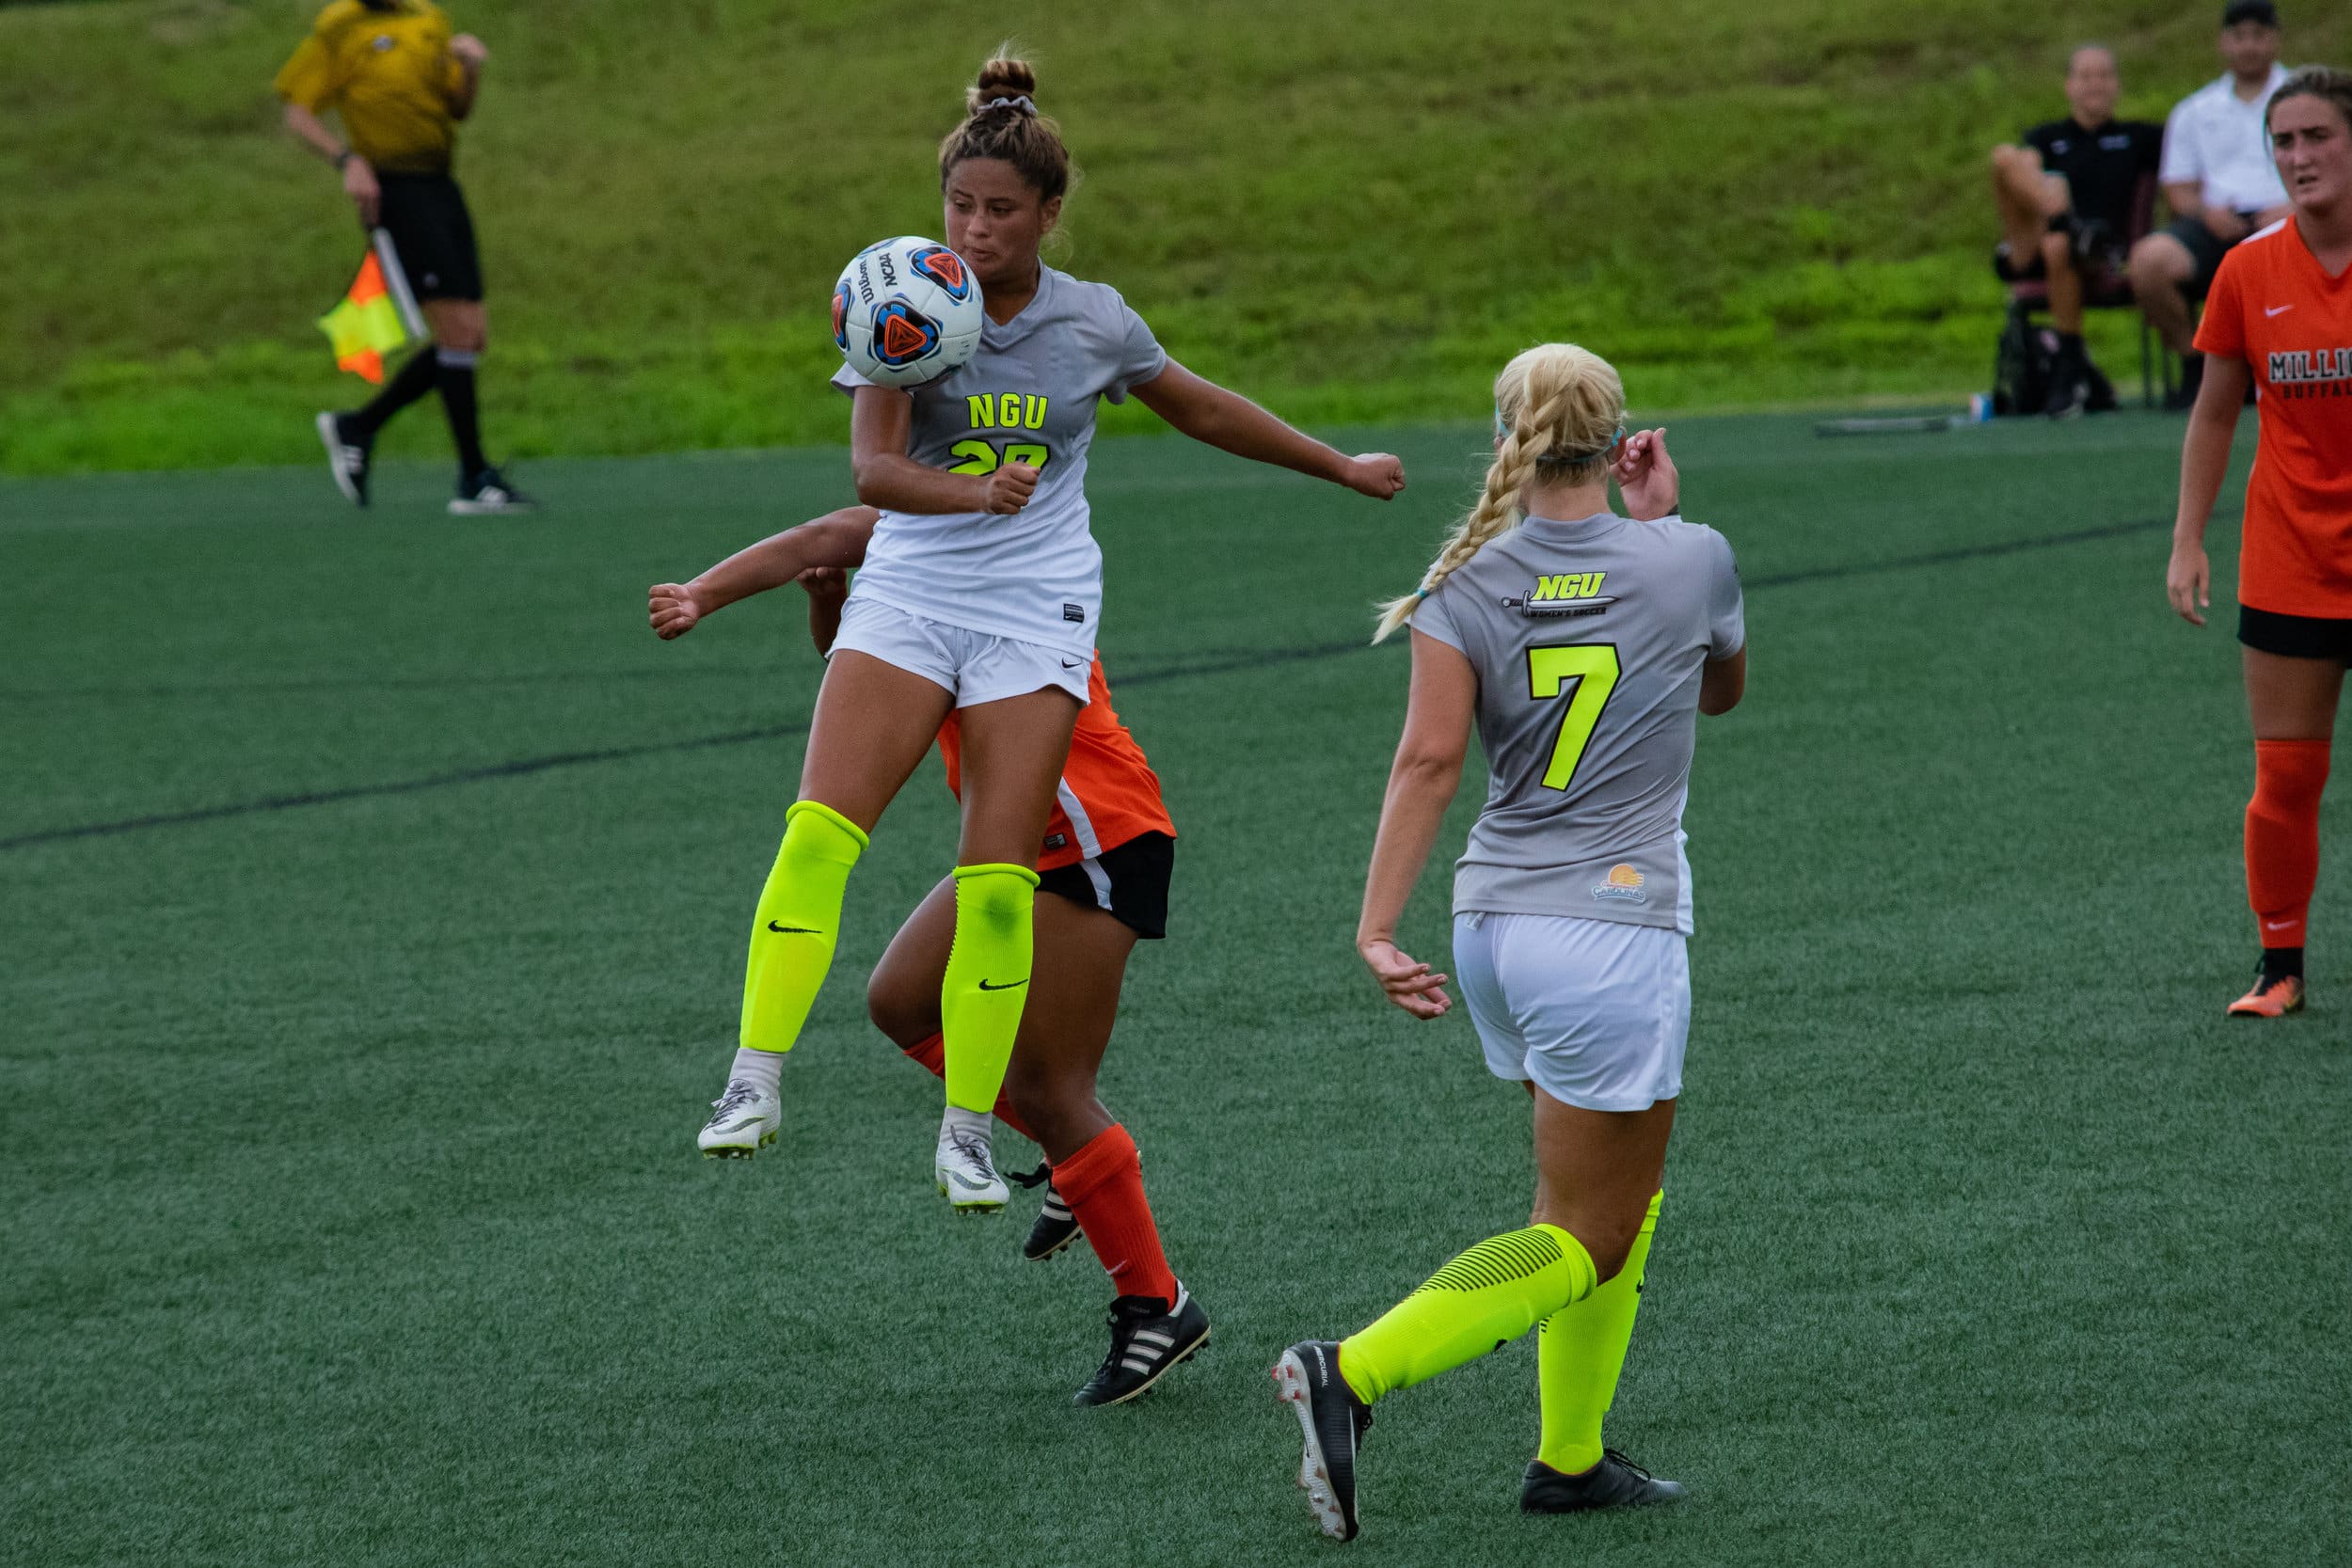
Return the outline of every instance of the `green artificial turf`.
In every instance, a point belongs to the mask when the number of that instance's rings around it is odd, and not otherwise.
[[[1121,289],[1180,360],[1308,420],[1461,419],[1518,348],[1565,337],[1611,357],[1658,407],[1740,407],[1875,396],[1953,400],[1988,388],[2003,296],[1987,265],[1995,234],[1988,150],[2060,113],[2066,53],[2090,37],[2115,47],[2129,117],[2153,119],[2216,74],[2216,0],[2080,0],[2059,14],[2040,0],[1658,0],[1642,5],[1374,0],[1270,7],[1248,0],[1041,0],[914,16],[840,0],[449,0],[453,23],[484,38],[492,58],[458,157],[482,244],[493,340],[480,385],[493,454],[650,452],[839,441],[846,429],[824,314],[841,263],[884,234],[938,230],[936,150],[979,62],[1009,34],[1030,50],[1086,178],[1069,200],[1057,262]],[[186,467],[308,460],[310,410],[359,399],[313,325],[358,265],[360,240],[334,174],[283,134],[268,83],[315,14],[318,0],[100,0],[0,8],[0,473]],[[2347,63],[2352,8],[2290,6],[2287,58]],[[2136,380],[2135,317],[2094,314],[2092,346],[2122,382]],[[441,452],[434,420],[396,424],[391,452]]]
[[[350,514],[311,468],[0,483],[0,1562],[34,1564],[1187,1564],[1325,1561],[1292,1482],[1297,1435],[1263,1374],[1285,1342],[1359,1327],[1465,1244],[1522,1221],[1530,1174],[1524,1100],[1486,1078],[1466,1018],[1421,1026],[1381,1005],[1348,941],[1403,691],[1403,653],[1359,648],[1372,598],[1407,586],[1477,470],[1475,428],[1396,433],[1414,487],[1388,508],[1171,441],[1104,441],[1091,483],[1108,564],[1107,667],[1183,829],[1170,940],[1137,952],[1103,1090],[1138,1139],[1172,1260],[1216,1319],[1208,1349],[1134,1407],[1079,1413],[1067,1401],[1101,1354],[1107,1284],[1083,1248],[1041,1267],[1016,1258],[1025,1219],[953,1221],[928,1184],[937,1091],[862,1022],[859,986],[897,920],[949,862],[952,809],[929,764],[884,822],[852,886],[840,959],[786,1080],[789,1120],[776,1153],[749,1164],[701,1162],[691,1143],[731,1049],[744,920],[790,799],[816,670],[788,594],[732,610],[674,646],[645,632],[643,590],[844,495],[838,452],[537,464],[537,519],[447,520],[439,464],[389,467],[373,514]],[[1610,1440],[1693,1488],[1688,1506],[1634,1516],[1526,1521],[1513,1504],[1536,1424],[1534,1351],[1519,1344],[1386,1404],[1363,1459],[1364,1561],[1397,1564],[2323,1563],[2346,1542],[2347,956],[2339,843],[2318,899],[2310,1014],[2274,1026],[2222,1022],[2253,955],[2237,853],[2250,761],[2228,629],[2182,627],[2160,593],[2178,423],[2123,416],[1835,442],[1788,419],[1677,425],[1687,507],[1740,548],[1754,659],[1745,705],[1703,726],[1691,803],[1696,1020],[1661,1230]],[[1444,961],[1442,865],[1406,923],[1408,948]],[[2226,601],[2234,525],[2214,538]]]

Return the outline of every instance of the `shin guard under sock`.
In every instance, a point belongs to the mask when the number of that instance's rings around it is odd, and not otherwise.
[[[755,911],[750,943],[741,1012],[739,1044],[744,1048],[779,1053],[792,1048],[831,964],[849,873],[869,840],[866,833],[834,809],[813,800],[800,800],[787,811],[786,832]]]
[[[997,1099],[1015,1041],[1031,975],[1033,908],[1039,875],[1029,867],[1004,863],[958,866],[955,870],[956,922],[950,955],[943,979],[941,1007],[946,1101],[950,1105],[980,1113],[991,1113]]]
[[[1410,1386],[1501,1347],[1563,1308],[1592,1294],[1597,1272],[1589,1253],[1574,1236],[1556,1226],[1542,1224],[1486,1239],[1464,1252],[1373,1324],[1340,1344],[1341,1375],[1367,1404],[1396,1389]]]
[[[1123,1126],[1115,1123],[1053,1167],[1054,1190],[1059,1193],[1120,1295],[1152,1298],[1173,1305],[1178,1284],[1165,1258],[1160,1237],[1145,1194],[1137,1148]]]
[[[1652,1196],[1644,1223],[1620,1271],[1583,1300],[1556,1312],[1543,1322],[1537,1342],[1542,1426],[1538,1460],[1563,1474],[1578,1474],[1599,1463],[1603,1455],[1602,1422],[1612,1403],[1628,1350],[1640,1298],[1642,1282],[1663,1194]]]
[[[2316,882],[2319,854],[2319,807],[2329,768],[2329,740],[2257,740],[2257,781],[2245,818],[2245,855],[2249,903],[2256,915],[2261,945],[2266,949],[2304,947],[2309,904]]]
[[[937,1078],[945,1079],[944,1036],[934,1033],[916,1045],[903,1049],[903,1053]],[[1008,1094],[1000,1091],[993,1107],[993,1115],[998,1121],[1033,1143],[1041,1142],[1015,1111]]]

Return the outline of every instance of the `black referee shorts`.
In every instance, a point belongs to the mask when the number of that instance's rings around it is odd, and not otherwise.
[[[381,198],[378,223],[389,234],[413,293],[419,299],[482,300],[484,291],[473,230],[461,189],[451,176],[378,172]]]
[[[1041,873],[1039,888],[1088,908],[1104,910],[1146,939],[1164,939],[1175,840],[1164,833],[1147,832],[1104,851],[1097,857]]]
[[[2238,640],[2246,646],[2280,657],[2323,659],[2352,667],[2352,620],[2312,617],[2268,611],[2241,604]]]

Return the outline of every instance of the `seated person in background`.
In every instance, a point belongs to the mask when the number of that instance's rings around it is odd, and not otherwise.
[[[2229,71],[2178,103],[2168,120],[2159,179],[2174,221],[2137,244],[2128,261],[2131,283],[2144,314],[2173,352],[2185,359],[2183,386],[2167,405],[2185,409],[2194,404],[2204,363],[2193,345],[2194,329],[2188,301],[2204,293],[2224,254],[2240,240],[2291,214],[2292,208],[2273,163],[2264,119],[2267,102],[2289,73],[2278,64],[2281,40],[2280,16],[2271,0],[2230,0],[2223,14],[2218,48]]]
[[[2082,341],[2085,278],[2122,275],[2139,183],[2156,171],[2163,130],[2153,122],[2115,120],[2120,84],[2114,54],[2104,45],[2087,44],[2072,53],[2064,86],[2070,118],[2032,127],[2018,145],[1998,147],[1993,153],[1994,184],[2005,237],[1995,253],[1995,271],[2007,281],[2046,279],[2050,318],[2060,346],[2050,382],[2048,412],[2058,417],[2081,411],[2093,375]]]

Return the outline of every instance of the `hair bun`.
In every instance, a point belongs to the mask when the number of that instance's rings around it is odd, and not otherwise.
[[[1015,57],[999,56],[989,60],[981,69],[975,86],[967,91],[967,114],[977,115],[996,99],[1030,98],[1033,105],[1037,86],[1036,73],[1027,61]]]

